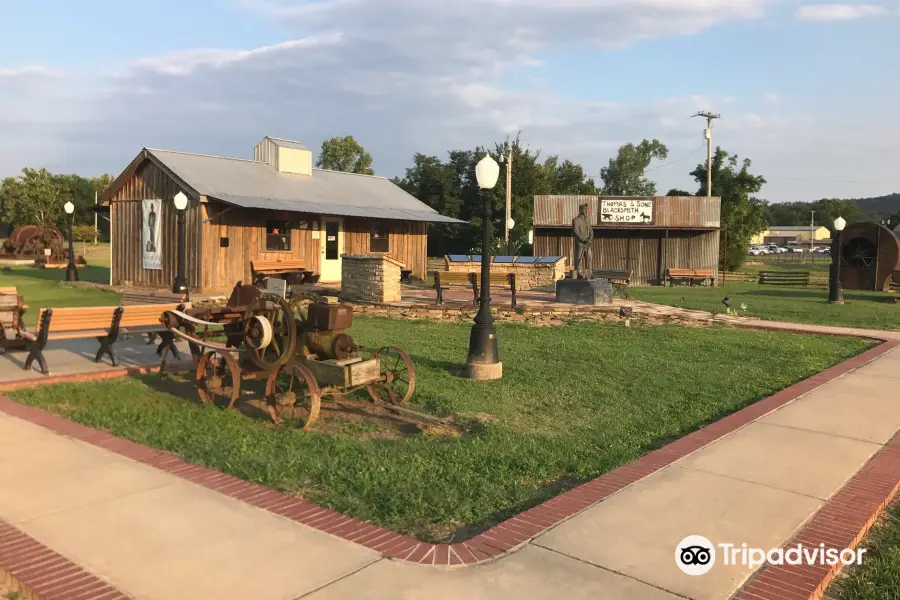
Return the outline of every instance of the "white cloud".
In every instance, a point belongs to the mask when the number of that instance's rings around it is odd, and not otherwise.
[[[781,102],[781,97],[778,93],[769,93],[763,94],[762,98],[765,103],[772,104],[777,104]]]
[[[724,113],[714,126],[714,142],[753,160],[763,174],[823,172],[816,165],[832,156],[834,145],[814,137],[820,122],[763,100],[704,94],[699,80],[696,94],[650,97],[627,104],[606,98],[576,99],[540,82],[554,65],[542,66],[552,51],[572,46],[619,47],[651,38],[694,34],[719,24],[762,17],[773,0],[461,0],[333,0],[329,2],[289,2],[245,0],[245,6],[279,22],[289,40],[254,49],[194,49],[139,60],[110,73],[70,75],[39,94],[20,86],[6,95],[0,70],[0,176],[37,164],[64,171],[119,173],[142,146],[248,157],[263,134],[300,140],[313,148],[330,136],[352,134],[374,155],[376,172],[387,175],[402,174],[416,151],[445,157],[448,150],[492,143],[521,129],[530,146],[577,161],[594,177],[620,144],[656,136],[670,146],[670,164],[653,171],[661,190],[692,185],[686,173],[704,157],[703,122],[689,117],[702,109]],[[791,197],[774,183],[765,190],[770,197]],[[878,139],[877,135],[856,130],[853,139]],[[886,162],[898,160],[896,149],[882,153]],[[877,169],[879,161],[866,161],[864,168]],[[511,74],[522,86],[508,85]]]
[[[800,20],[821,21],[852,20],[885,16],[891,12],[885,7],[871,4],[818,4],[799,7],[794,15]]]

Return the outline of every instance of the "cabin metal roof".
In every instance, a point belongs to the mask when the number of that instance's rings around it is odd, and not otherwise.
[[[342,216],[444,223],[467,223],[460,220],[444,216],[406,192],[386,178],[313,168],[310,176],[279,172],[266,163],[251,160],[156,149],[145,149],[144,153],[159,163],[196,193],[238,207]]]

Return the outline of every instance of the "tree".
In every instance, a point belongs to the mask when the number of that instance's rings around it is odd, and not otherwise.
[[[767,228],[765,217],[765,204],[751,195],[758,193],[766,182],[764,177],[750,174],[751,160],[746,158],[741,162],[736,154],[730,155],[722,147],[717,147],[712,162],[712,195],[721,197],[721,222],[726,230],[721,242],[724,248],[726,269],[734,270],[739,268],[746,258],[747,248],[752,237]],[[690,173],[699,184],[698,196],[705,196],[707,192],[707,164],[701,163]]]
[[[673,188],[667,192],[666,196],[673,197],[686,197],[693,196],[693,194],[689,192],[675,188]]]
[[[372,156],[351,136],[344,137],[334,137],[322,143],[320,155],[316,163],[316,167],[337,171],[347,172],[370,175],[375,175],[371,165],[373,161]]]
[[[45,169],[39,170],[24,168],[21,176],[5,178],[0,189],[0,200],[4,213],[4,220],[14,225],[25,224],[56,224],[60,217],[65,200],[61,194],[58,178]]]
[[[607,167],[601,168],[601,178],[604,184],[602,193],[606,195],[641,196],[653,196],[657,193],[655,183],[649,180],[644,176],[647,168],[653,159],[664,160],[668,155],[668,148],[657,139],[649,140],[645,139],[636,146],[632,142],[620,147],[615,158],[610,159]]]
[[[510,252],[516,252],[527,245],[527,233],[532,227],[534,195],[551,194],[597,194],[597,187],[593,180],[585,176],[584,169],[578,164],[551,155],[541,161],[541,152],[524,147],[518,135],[513,139],[509,138],[491,148],[478,147],[473,150],[456,150],[449,152],[449,160],[441,161],[438,157],[416,154],[404,177],[393,179],[395,184],[442,214],[470,222],[471,226],[445,225],[431,225],[428,236],[428,252],[431,256],[453,253],[481,252],[481,229],[484,197],[488,197],[491,204],[493,237],[497,246],[491,252],[507,251],[503,240],[506,193],[505,158],[513,151],[511,209],[516,224],[510,235]],[[473,172],[476,164],[486,153],[502,164],[498,184],[490,191],[480,192]]]

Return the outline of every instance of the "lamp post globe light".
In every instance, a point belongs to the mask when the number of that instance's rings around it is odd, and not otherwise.
[[[844,304],[843,293],[840,278],[840,268],[842,256],[842,248],[841,233],[846,226],[846,222],[842,217],[838,217],[834,222],[835,235],[834,246],[834,252],[832,252],[832,262],[829,283],[829,303],[834,304]]]
[[[182,294],[185,301],[189,301],[189,292],[185,274],[185,248],[186,244],[185,221],[185,213],[188,203],[188,198],[183,192],[179,192],[173,197],[173,202],[176,209],[177,227],[177,270],[175,279],[173,285],[173,293]]]
[[[476,179],[483,198],[483,238],[481,262],[481,284],[479,309],[474,319],[475,323],[471,330],[468,356],[466,366],[466,377],[477,380],[494,380],[502,377],[502,364],[499,359],[498,343],[493,317],[490,311],[490,281],[491,197],[488,191],[496,185],[499,174],[499,164],[489,155],[481,159],[476,166]]]
[[[71,201],[67,201],[64,206],[64,210],[67,215],[68,260],[66,271],[66,281],[71,282],[79,280],[77,269],[75,262],[73,239],[73,224],[75,207]]]

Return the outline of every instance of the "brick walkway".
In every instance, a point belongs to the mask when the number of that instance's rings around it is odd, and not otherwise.
[[[900,351],[894,340],[800,383],[457,545],[424,544],[260,486],[253,485],[0,397],[0,480],[13,483],[0,494],[0,565],[47,600],[178,599],[315,599],[598,598],[630,600],[815,598],[835,571],[829,567],[770,567],[755,572],[748,567],[718,564],[702,578],[685,576],[674,564],[675,545],[688,534],[702,535],[714,542],[769,548],[798,542],[842,548],[857,541],[878,511],[896,493],[900,475],[900,408],[893,393],[900,371]],[[752,321],[749,326],[843,334],[847,330]],[[862,331],[864,335],[897,339],[894,333]]]

